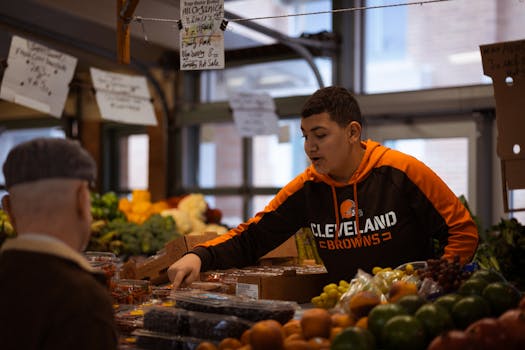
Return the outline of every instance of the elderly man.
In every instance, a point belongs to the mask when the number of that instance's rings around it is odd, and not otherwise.
[[[91,349],[117,349],[117,334],[110,296],[100,275],[94,272],[89,263],[80,253],[85,249],[90,237],[91,209],[89,184],[96,178],[96,165],[91,156],[75,141],[53,138],[39,138],[19,145],[11,150],[3,167],[8,194],[2,198],[3,207],[8,213],[11,221],[17,232],[17,237],[4,243],[0,255],[0,336],[2,349]]]

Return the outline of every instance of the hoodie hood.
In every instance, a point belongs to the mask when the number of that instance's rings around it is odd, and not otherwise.
[[[384,154],[390,149],[375,141],[367,140],[365,141],[361,141],[361,145],[365,150],[363,157],[357,169],[347,183],[337,182],[328,175],[319,173],[312,164],[307,168],[307,174],[310,179],[315,179],[320,180],[334,187],[345,186],[349,184],[356,184],[363,180],[367,177]]]

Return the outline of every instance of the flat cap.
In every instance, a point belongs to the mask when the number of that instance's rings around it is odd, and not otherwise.
[[[55,178],[61,178],[82,179],[92,183],[96,178],[96,164],[94,160],[87,151],[82,148],[79,142],[67,139],[53,138],[37,138],[18,145],[11,149],[3,166],[6,188],[8,189],[14,185],[46,179]]]

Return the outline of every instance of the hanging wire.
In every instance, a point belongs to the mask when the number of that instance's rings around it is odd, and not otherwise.
[[[247,18],[228,19],[227,21],[232,22],[252,21],[259,20],[281,18],[314,15],[333,13],[360,11],[376,9],[397,7],[404,6],[423,5],[433,3],[452,1],[453,0],[427,0],[425,1],[420,1],[383,5],[371,6],[367,6],[348,8],[320,11],[301,13],[280,15],[266,16]],[[142,21],[167,22],[178,22],[181,20],[179,19],[155,18],[149,17],[134,16],[132,20],[137,22]]]

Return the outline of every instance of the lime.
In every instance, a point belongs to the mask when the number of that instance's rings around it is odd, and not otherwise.
[[[376,338],[376,339],[380,339],[381,333],[384,326],[388,320],[395,316],[408,314],[404,307],[398,304],[394,303],[389,303],[387,304],[381,304],[376,306],[372,309],[368,315],[368,328]]]
[[[493,282],[500,282],[504,281],[504,278],[497,272],[493,270],[475,270],[477,271],[473,272],[470,278],[481,278],[485,280],[490,283]]]
[[[418,309],[427,302],[424,298],[416,294],[411,294],[413,295],[406,295],[398,299],[396,303],[402,306],[406,309],[407,313],[411,315],[415,313],[417,309]]]
[[[331,350],[375,350],[375,339],[371,332],[366,329],[361,328],[351,326],[353,327],[348,327],[343,330],[334,338],[330,347]]]
[[[451,316],[449,312],[443,307],[437,304],[428,303],[422,306],[415,312],[414,316],[422,323],[425,328],[428,339],[431,340],[445,331],[453,328],[454,324]]]
[[[514,287],[507,283],[503,282],[494,282],[487,285],[482,292],[482,296],[489,302],[491,309],[492,313],[496,316],[500,315],[504,312],[512,308],[517,307],[520,299],[520,294]]]
[[[483,289],[487,286],[489,282],[486,280],[482,278],[472,278],[472,277],[462,283],[458,291],[459,294],[466,295],[481,295],[483,291]]]
[[[450,313],[452,310],[453,305],[462,297],[458,294],[452,293],[448,294],[446,294],[439,297],[434,301],[434,304],[438,305],[444,308]]]
[[[474,322],[482,318],[490,316],[490,306],[488,301],[482,297],[477,295],[470,295],[462,298],[456,302],[452,308],[452,312],[451,312],[453,320],[456,326],[461,329],[465,329],[469,325]]]
[[[393,317],[387,321],[383,328],[381,335],[381,343],[386,350],[421,350],[426,348],[426,336],[424,327],[418,319],[413,316],[407,315],[399,315]]]

